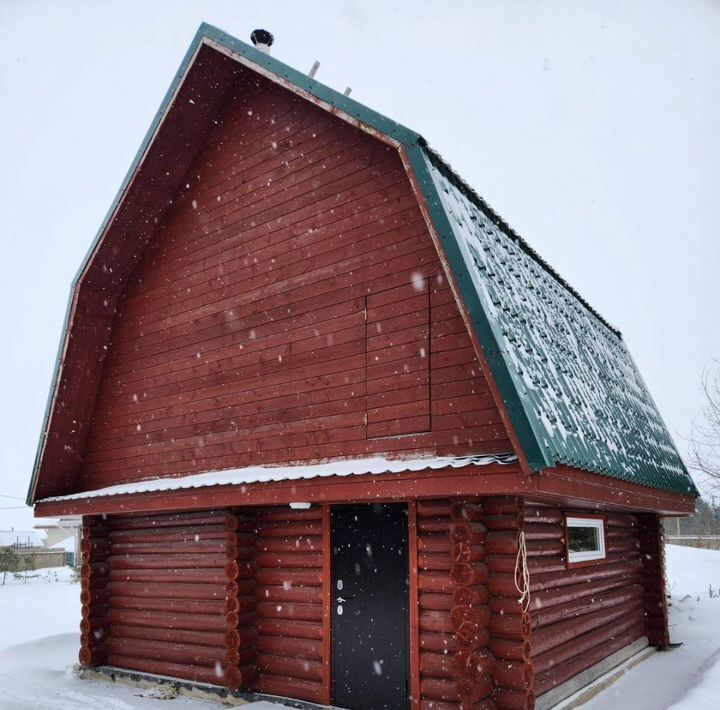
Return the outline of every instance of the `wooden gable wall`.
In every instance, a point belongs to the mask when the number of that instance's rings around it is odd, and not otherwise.
[[[229,97],[120,299],[77,490],[154,477],[252,465],[396,452],[451,454],[507,452],[512,449],[397,151],[270,82],[262,83],[250,94],[239,86]]]

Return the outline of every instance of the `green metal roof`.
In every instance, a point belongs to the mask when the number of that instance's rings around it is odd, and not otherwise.
[[[670,435],[620,335],[524,242],[427,144],[420,135],[205,22],[195,36],[117,196],[77,276],[83,272],[166,113],[171,110],[175,91],[192,65],[202,44],[208,44],[356,122],[404,146],[454,277],[529,464],[534,471],[561,464],[660,489],[697,497],[698,493],[676,449]],[[28,498],[32,498],[61,366],[59,356]]]

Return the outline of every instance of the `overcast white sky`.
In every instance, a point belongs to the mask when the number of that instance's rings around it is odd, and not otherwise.
[[[25,498],[71,281],[201,20],[209,22],[246,41],[252,28],[265,27],[275,34],[274,56],[304,71],[319,59],[318,79],[342,91],[349,84],[356,99],[424,134],[430,143],[570,282],[622,332],[683,454],[690,425],[702,402],[699,381],[703,368],[720,355],[720,197],[720,2],[716,0],[519,0],[314,2],[268,1],[0,0],[0,324],[4,338],[0,353],[0,432],[0,494]],[[29,526],[28,511],[0,510],[0,528]],[[0,498],[0,509],[22,504],[10,498]]]

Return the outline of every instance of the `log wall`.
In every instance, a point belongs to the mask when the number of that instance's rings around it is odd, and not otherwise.
[[[81,571],[81,645],[79,655],[79,663],[86,667],[101,665],[107,661],[106,643],[107,635],[106,615],[108,608],[108,592],[107,587],[109,571],[108,559],[110,548],[107,523],[100,517],[84,517],[82,528],[81,551],[82,558]]]
[[[531,654],[535,680],[535,694],[539,696],[627,645],[646,635],[645,602],[644,569],[641,559],[640,527],[637,515],[614,513],[606,514],[606,558],[580,567],[566,569],[563,511],[553,507],[529,504],[525,506],[524,525],[531,585],[530,609],[532,621]],[[579,510],[567,511],[582,514]]]
[[[452,564],[450,535],[450,500],[418,501],[416,523],[417,539],[418,630],[419,699],[416,705],[424,710],[454,710],[458,708],[460,700],[454,676],[453,660],[457,647],[451,615],[453,604],[453,586],[450,580],[450,571]]]
[[[239,91],[231,95],[121,296],[76,491],[146,478],[252,465],[398,452],[452,454],[510,452],[511,446],[397,151],[278,87],[260,81],[258,92]]]
[[[324,581],[329,585],[329,579],[323,577],[323,560],[322,553],[324,525],[329,524],[324,518],[322,509],[296,510],[284,507],[262,508],[257,510],[256,566],[257,633],[258,665],[261,673],[251,689],[264,693],[295,698],[318,703],[328,702],[328,679],[324,672],[324,660],[328,658],[329,644],[325,643],[327,631],[324,621],[323,608]]]
[[[103,590],[107,603],[104,619],[103,655],[107,664],[127,669],[225,686],[232,690],[248,687],[257,677],[255,633],[255,603],[254,522],[252,514],[236,515],[226,509],[200,512],[108,517],[101,528],[106,537],[101,546],[108,553],[102,569],[107,570]]]
[[[526,604],[521,604],[523,561],[520,552],[520,536],[524,526],[524,503],[519,497],[498,497],[484,498],[483,507],[485,512],[484,523],[488,531],[485,547],[487,554],[486,563],[489,573],[487,585],[490,596],[488,603],[492,613],[489,629],[490,635],[489,649],[496,660],[493,678],[495,687],[492,698],[498,709],[523,710],[534,707],[534,681],[531,660],[530,632],[531,620]]]
[[[658,515],[654,514],[638,514],[640,551],[642,563],[642,583],[644,590],[643,598],[646,621],[646,634],[651,645],[664,650],[669,644],[668,611],[667,607],[666,582],[664,528]]]

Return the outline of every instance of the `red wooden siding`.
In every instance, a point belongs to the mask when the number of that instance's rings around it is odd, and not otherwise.
[[[607,558],[586,566],[566,569],[565,554],[563,511],[549,506],[529,505],[525,507],[525,525],[531,586],[532,646],[532,663],[535,674],[535,694],[539,696],[646,634],[643,579],[643,564],[641,560],[638,519],[632,514],[610,513],[606,517]]]
[[[151,477],[249,465],[401,451],[463,454],[511,451],[511,447],[397,153],[389,147],[277,87],[268,85],[256,95],[231,97],[156,232],[119,303],[82,470],[81,489]]]
[[[430,296],[426,279],[419,278],[413,283],[393,288],[368,296],[366,300],[366,342],[367,438],[377,438],[430,431]]]

